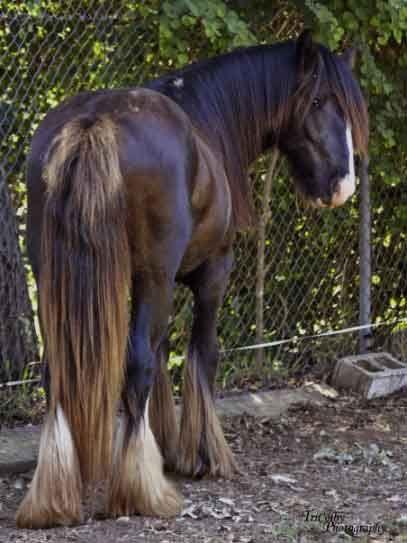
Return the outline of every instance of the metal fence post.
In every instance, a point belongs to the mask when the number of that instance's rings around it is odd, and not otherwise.
[[[372,276],[371,267],[371,218],[370,191],[368,173],[368,158],[363,158],[360,163],[359,169],[360,187],[360,218],[359,241],[359,260],[360,278],[359,301],[359,321],[362,326],[371,324],[371,280]],[[371,346],[372,340],[372,329],[369,327],[361,330],[359,334],[359,347],[360,353],[364,353],[368,351]]]

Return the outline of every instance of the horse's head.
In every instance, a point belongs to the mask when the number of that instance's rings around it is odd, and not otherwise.
[[[287,157],[291,165],[296,185],[303,196],[312,204],[318,207],[336,207],[343,204],[355,191],[354,149],[362,154],[366,152],[368,135],[368,120],[366,106],[358,84],[352,73],[353,55],[351,49],[338,57],[323,46],[313,43],[310,35],[307,31],[297,40],[296,47],[297,82],[291,105],[291,112],[287,128],[281,136],[280,147]]]

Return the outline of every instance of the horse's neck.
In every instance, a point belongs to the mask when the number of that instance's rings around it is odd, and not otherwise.
[[[279,122],[277,118],[282,94],[286,93],[287,86],[292,86],[293,58],[293,45],[288,43],[271,46],[261,46],[238,51],[188,67],[156,81],[151,86],[167,95],[179,104],[186,112],[193,123],[220,152],[225,152],[225,146],[234,148],[235,159],[245,168],[267,147],[274,143]]]
[[[247,176],[248,167],[265,149],[266,145],[272,145],[281,126],[281,105],[286,106],[287,97],[293,86],[294,65],[293,44],[257,47],[222,56],[206,62],[192,66],[151,82],[147,86],[172,98],[188,115],[192,123],[203,136],[217,157],[222,161],[231,190],[234,222],[236,228],[246,228],[251,221],[250,189]]]

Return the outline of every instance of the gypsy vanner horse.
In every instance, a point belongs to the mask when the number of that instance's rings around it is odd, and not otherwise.
[[[140,88],[85,92],[70,98],[48,113],[33,137],[28,164],[28,251],[38,286],[48,408],[41,439],[38,463],[30,489],[16,514],[19,527],[40,528],[81,522],[82,496],[98,482],[104,482],[106,515],[115,516],[138,514],[167,517],[178,513],[181,503],[179,493],[164,474],[164,465],[185,475],[230,477],[239,470],[215,414],[213,395],[218,356],[216,333],[216,317],[232,267],[232,246],[236,231],[250,225],[252,210],[247,173],[250,163],[267,148],[275,145],[287,156],[298,191],[314,206],[331,208],[343,204],[355,190],[354,149],[366,154],[368,135],[367,109],[358,84],[351,71],[351,52],[335,55],[304,32],[297,41],[242,49],[175,71]],[[183,386],[183,411],[178,435],[170,382],[167,372],[167,327],[176,281],[189,286],[194,295],[194,317]]]

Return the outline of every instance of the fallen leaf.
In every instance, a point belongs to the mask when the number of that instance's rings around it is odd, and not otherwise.
[[[181,517],[185,517],[187,516],[195,520],[198,519],[198,516],[194,514],[194,512],[197,508],[199,506],[192,504],[194,505],[192,505],[185,509],[181,512]]]
[[[298,481],[297,480],[285,475],[281,475],[277,474],[275,475],[271,475],[271,479],[277,484],[281,484],[280,483],[291,485],[296,483]]]

